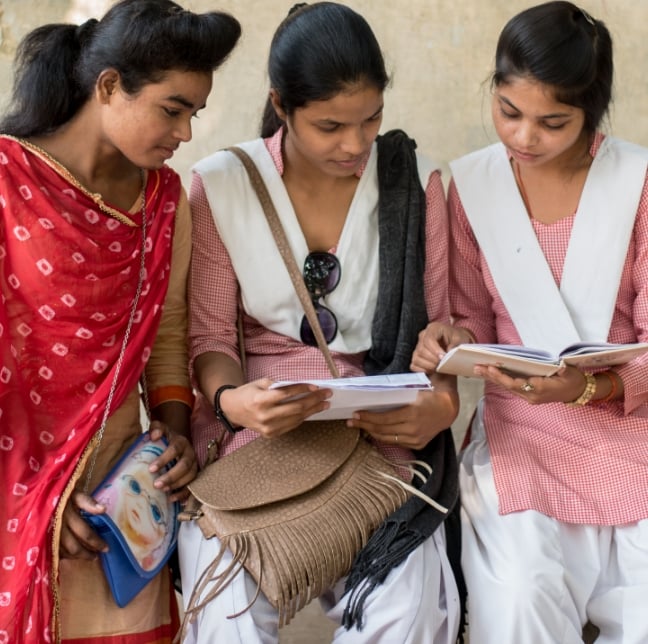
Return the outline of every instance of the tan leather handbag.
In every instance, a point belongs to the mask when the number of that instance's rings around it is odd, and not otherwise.
[[[218,537],[221,543],[220,554],[202,575],[187,609],[189,619],[225,587],[243,566],[257,582],[258,588],[278,611],[280,627],[288,623],[298,611],[349,572],[356,555],[383,520],[407,499],[408,494],[402,486],[382,474],[395,476],[394,469],[358,431],[347,427],[340,421],[304,423],[301,427],[276,439],[259,438],[208,466],[189,488],[200,505],[197,521],[205,538]],[[234,555],[232,565],[214,581],[214,574],[226,548]]]

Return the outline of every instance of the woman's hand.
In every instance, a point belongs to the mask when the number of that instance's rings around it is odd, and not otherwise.
[[[564,367],[552,376],[544,376],[520,377],[512,376],[493,366],[480,365],[474,368],[475,375],[480,377],[487,381],[500,386],[508,390],[519,397],[524,399],[531,404],[540,404],[560,402],[565,403],[575,401],[584,391],[586,382],[583,372],[574,367],[568,366]]]
[[[156,473],[172,462],[172,467],[157,478],[154,483],[155,488],[170,493],[170,501],[185,501],[188,495],[186,487],[197,475],[198,465],[194,450],[188,438],[181,434],[173,432],[166,424],[154,419],[150,425],[149,433],[152,440],[157,440],[164,436],[168,442],[166,450],[149,465],[149,472]]]
[[[220,403],[223,411],[232,424],[250,428],[267,438],[279,436],[298,427],[307,417],[329,408],[328,400],[332,394],[331,389],[321,389],[314,385],[302,383],[274,389],[269,388],[274,381],[264,378],[225,391],[221,394]]]
[[[86,520],[81,516],[80,511],[82,510],[90,514],[97,515],[105,512],[105,507],[99,504],[89,495],[79,491],[74,491],[67,503],[63,513],[61,535],[59,547],[60,558],[94,560],[100,552],[106,552],[108,548],[107,544],[98,536]]]
[[[449,427],[456,417],[459,407],[458,394],[451,388],[420,392],[412,404],[392,410],[381,412],[358,411],[354,413],[353,418],[346,422],[348,426],[362,429],[378,441],[411,449],[421,449],[441,431]]]
[[[446,352],[460,344],[473,343],[474,339],[471,333],[463,328],[437,322],[431,322],[419,334],[418,342],[412,357],[410,368],[414,371],[433,373]]]

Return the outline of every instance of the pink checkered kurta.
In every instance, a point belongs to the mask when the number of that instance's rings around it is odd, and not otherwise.
[[[194,247],[191,276],[190,350],[192,359],[205,352],[222,352],[238,360],[237,315],[237,280],[227,251],[216,229],[200,175],[194,175],[190,192],[190,201],[192,206]],[[280,380],[330,378],[330,373],[319,349],[268,330],[252,318],[244,316],[247,360],[247,377],[249,381],[264,377]],[[447,255],[448,235],[445,196],[439,172],[431,174],[427,189],[425,296],[429,319],[448,320],[447,283]],[[209,401],[199,396],[193,424],[193,439],[200,463],[204,462],[208,442],[223,431],[215,418]],[[333,352],[334,360],[342,377],[363,375],[363,354],[348,355]],[[228,453],[257,436],[256,432],[246,431],[224,437],[221,453]],[[265,141],[279,174],[283,174],[283,161],[281,153],[281,130],[275,136]],[[403,458],[409,455],[404,449],[382,446],[383,451],[393,458]],[[241,240],[241,252],[245,252],[245,240]]]
[[[534,406],[498,387],[487,385],[484,418],[501,514],[533,509],[565,522],[584,524],[620,525],[648,518],[648,355],[616,369],[624,381],[625,400],[577,408],[555,403]],[[450,288],[451,309],[459,324],[471,330],[479,343],[521,344],[521,340],[505,308],[472,232],[455,185],[451,182],[448,197],[452,242]],[[608,340],[616,344],[648,340],[648,187],[645,183],[626,259]],[[546,225],[532,219],[533,226],[555,280],[559,284],[574,216]],[[603,138],[598,134],[591,150],[595,155]],[[606,258],[592,257],[585,261],[598,262]],[[610,216],[614,216],[614,204],[610,204]]]

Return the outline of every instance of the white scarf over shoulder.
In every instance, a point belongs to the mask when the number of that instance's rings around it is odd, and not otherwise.
[[[241,290],[244,310],[266,328],[298,340],[303,311],[262,209],[241,162],[230,152],[220,151],[198,163],[194,169],[202,178],[216,227],[229,253]],[[369,349],[371,339],[371,325],[376,303],[378,279],[378,251],[376,151],[374,146],[353,198],[336,251],[342,270],[340,283],[334,291],[321,301],[335,313],[339,326],[338,334],[329,346],[332,351],[355,353]],[[302,267],[309,250],[285,186],[262,139],[239,145],[254,159],[272,198],[298,266]]]
[[[516,184],[506,149],[500,142],[450,163],[453,177],[466,213],[501,297],[524,344],[557,354],[569,344],[580,341],[603,342],[607,340],[629,242],[647,171],[648,151],[607,136],[601,145],[588,173],[572,228],[560,286],[556,284],[538,241]]]

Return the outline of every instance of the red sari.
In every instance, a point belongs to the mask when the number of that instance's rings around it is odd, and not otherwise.
[[[100,426],[139,279],[143,212],[146,218],[145,280],[111,405],[115,411],[140,378],[157,332],[168,284],[176,208],[180,194],[180,179],[169,167],[148,173],[143,211],[135,215],[110,207],[78,185],[66,171],[35,149],[7,137],[0,137],[0,491],[4,497],[0,506],[0,644],[39,643],[56,640],[58,541],[62,511],[88,455],[90,442]]]

